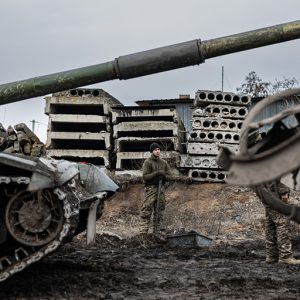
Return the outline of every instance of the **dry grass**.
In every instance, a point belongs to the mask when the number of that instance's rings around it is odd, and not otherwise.
[[[164,219],[164,224],[168,231],[173,231],[183,228],[187,231],[195,231],[213,238],[229,239],[250,238],[258,238],[263,237],[264,233],[263,225],[264,223],[264,208],[253,192],[249,189],[234,187],[230,187],[223,184],[193,184],[189,185],[179,182],[174,182],[168,189],[166,193],[167,204]],[[106,203],[103,216],[98,222],[97,227],[97,233],[102,232],[116,234],[122,237],[131,237],[138,234],[140,225],[139,210],[142,202],[143,194],[143,184],[128,185],[125,189],[118,193],[114,199]]]

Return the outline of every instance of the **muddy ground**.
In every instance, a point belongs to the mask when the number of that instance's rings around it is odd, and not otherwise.
[[[138,210],[142,187],[137,185],[121,192],[106,205],[103,216],[97,225],[96,243],[92,248],[86,249],[83,235],[77,237],[54,253],[4,282],[0,286],[0,299],[211,299],[300,299],[300,266],[292,266],[280,264],[265,264],[265,257],[263,231],[263,213],[261,205],[252,192],[246,189],[229,188],[222,185],[192,185],[188,186],[176,184],[167,192],[168,200],[165,223],[170,234],[179,229],[193,230],[213,238],[209,248],[171,248],[166,240],[152,234],[138,235]],[[298,236],[298,225],[293,224],[294,255],[300,258],[300,240]]]

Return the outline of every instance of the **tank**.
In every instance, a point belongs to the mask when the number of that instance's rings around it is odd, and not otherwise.
[[[26,125],[21,123],[14,126],[9,126],[7,130],[0,124],[0,199],[0,282],[4,280],[42,258],[70,240],[79,233],[87,229],[87,245],[91,245],[94,241],[96,220],[101,216],[104,201],[115,193],[119,187],[104,173],[103,169],[90,164],[75,163],[64,160],[55,160],[49,157],[45,157],[44,145],[38,138]]]
[[[0,193],[1,197],[0,208],[0,282],[4,280],[42,258],[53,251],[87,228],[87,244],[92,243],[95,232],[95,220],[100,217],[104,200],[110,197],[119,187],[100,169],[93,165],[79,164],[63,160],[57,160],[47,157],[32,157],[24,155],[1,152],[0,157]],[[0,86],[0,104],[5,104],[83,86],[116,79],[127,79],[204,63],[206,59],[228,54],[300,38],[300,21],[296,21],[205,41],[199,39],[119,57],[112,61],[86,67],[5,84]]]
[[[0,282],[4,280],[39,260],[57,248],[88,227],[87,238],[89,243],[93,236],[95,220],[100,217],[105,200],[117,191],[118,187],[100,168],[93,165],[75,163],[63,160],[55,160],[49,157],[33,157],[1,152],[0,157],[0,193],[1,197],[0,250]]]

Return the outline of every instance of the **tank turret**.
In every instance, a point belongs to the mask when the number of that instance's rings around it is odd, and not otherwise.
[[[274,44],[292,40],[300,38],[300,20],[277,25],[214,39],[203,41],[199,39],[154,49],[132,54],[121,56],[111,61],[86,67],[71,70],[0,85],[0,104],[5,104],[74,88],[116,79],[129,79],[171,70],[204,63],[206,59]]]

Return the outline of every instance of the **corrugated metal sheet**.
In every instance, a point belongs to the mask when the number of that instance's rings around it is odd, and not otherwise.
[[[283,101],[278,101],[274,103],[273,103],[264,109],[261,113],[256,116],[255,121],[259,121],[270,117],[273,116],[288,107],[286,103]],[[283,121],[288,127],[292,127],[297,125],[297,122],[294,116],[290,116]]]
[[[191,130],[191,126],[192,112],[192,103],[187,103],[183,102],[181,103],[176,103],[175,106],[178,113],[184,125],[185,129],[187,132],[188,134]]]
[[[191,130],[192,108],[193,103],[194,99],[161,99],[159,100],[145,100],[137,101],[135,102],[139,105],[161,106],[171,105],[175,107],[182,122],[184,126],[186,133],[186,137]]]

